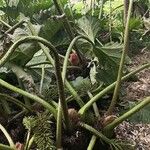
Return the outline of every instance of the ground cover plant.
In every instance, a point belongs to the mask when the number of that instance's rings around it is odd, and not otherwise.
[[[127,119],[136,120],[137,113],[141,116],[138,122],[145,120],[149,123],[149,110],[150,96],[147,94],[141,101],[128,106],[122,106],[123,101],[121,99],[123,81],[131,81],[138,80],[136,74],[150,67],[149,59],[140,66],[136,66],[136,69],[130,71],[128,66],[132,63],[132,57],[141,51],[149,51],[150,46],[149,43],[150,24],[149,19],[149,1],[132,0],[128,1],[95,1],[59,0],[32,0],[28,1],[24,0],[0,0],[0,84],[0,149],[9,150],[34,150],[67,149],[71,150],[80,149],[113,149],[119,150],[126,149],[136,149],[129,141],[125,141],[117,138],[116,128],[121,125]]]

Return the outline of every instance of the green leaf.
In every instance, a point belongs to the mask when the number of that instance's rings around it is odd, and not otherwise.
[[[146,106],[142,109],[130,117],[129,120],[130,122],[139,123],[145,123],[143,124],[148,123],[149,125],[150,121],[150,104]],[[134,102],[129,102],[129,107],[130,109],[136,105],[138,104]]]
[[[105,67],[108,67],[108,69],[111,65],[111,67],[115,67],[119,66],[120,59],[121,57],[121,53],[123,46],[122,44],[116,43],[109,43],[107,44],[102,47],[99,47],[101,46],[95,48],[94,51],[95,54],[98,58],[100,66],[101,65]]]
[[[51,19],[50,19],[46,21],[45,21],[43,25],[41,30],[40,35],[41,36],[47,39],[47,40],[51,40],[54,35],[59,31],[62,26],[62,23],[55,21]]]
[[[19,15],[21,13],[25,14],[25,16],[29,16],[32,20],[33,19],[35,14],[39,14],[41,10],[49,9],[52,5],[53,4],[51,0],[43,0],[45,1],[41,0],[9,0],[9,5],[7,6],[4,1],[4,0],[1,0],[0,2],[0,8],[2,4],[3,7],[3,11],[13,20],[13,23]],[[2,1],[2,3],[1,2]]]
[[[29,73],[30,72],[35,79],[36,81],[40,81],[41,77],[42,72],[41,74],[41,68],[31,68],[33,69],[27,69]],[[50,83],[51,82],[51,78],[52,74],[54,71],[55,70],[45,69],[45,73],[44,80],[45,82]]]
[[[98,22],[97,19],[92,17],[88,17],[88,18],[84,16],[77,21],[78,27],[78,32],[79,34],[87,36],[94,44],[95,38],[100,28],[99,20]]]
[[[99,81],[103,82],[104,82],[104,83],[106,86],[109,85],[115,81],[116,81],[117,77],[118,68],[115,69],[110,67],[111,68],[98,68],[97,71],[96,77],[97,81],[101,82]]]
[[[15,63],[19,65],[19,66],[23,66],[27,64],[32,58],[35,53],[39,50],[38,45],[39,44],[35,43],[31,42],[33,43],[24,43],[19,46],[19,47],[14,53],[10,60]],[[13,35],[10,35],[10,36],[12,39],[13,44],[15,42],[21,38],[27,36],[32,35],[31,31],[27,28],[29,27],[25,27],[24,29],[20,28],[18,28],[14,31]],[[38,36],[39,31],[41,26],[39,25],[33,25],[35,31]]]
[[[27,64],[28,65],[32,65],[42,62],[46,61],[46,57],[47,58],[43,52],[44,51],[40,50],[39,51],[35,53],[33,57]],[[40,66],[42,65],[38,65],[38,67]]]
[[[46,68],[45,69],[43,84],[41,94],[43,95],[45,100],[50,103],[51,103],[51,99],[56,100],[58,100],[58,91],[56,83],[56,80],[54,79],[55,75],[55,71],[53,67],[50,68],[50,67]],[[27,72],[31,74],[36,84],[36,88],[39,89],[40,89],[40,83],[42,75],[42,66],[40,67],[39,65],[37,69],[36,67],[34,68],[27,68]]]
[[[71,82],[73,86],[79,93],[80,94],[86,94],[84,93],[88,90],[90,90],[91,86],[91,82],[89,78],[84,78],[80,76],[76,78],[77,79]]]
[[[57,49],[60,50],[58,49],[64,50],[64,54],[66,49],[67,50],[69,43],[70,45],[70,40],[67,33],[63,31],[59,31],[56,33],[55,34],[52,38],[51,36],[51,41],[53,44],[54,46],[55,44],[56,49]]]
[[[98,80],[102,81],[106,84],[108,85],[115,81],[116,81],[117,76],[118,72],[119,65],[121,57],[123,45],[118,43],[109,43],[103,46],[96,46],[95,50],[94,48],[94,53],[97,58],[98,58],[99,62],[99,67],[97,69],[97,73],[96,75]],[[129,59],[127,56],[126,61],[129,61]]]

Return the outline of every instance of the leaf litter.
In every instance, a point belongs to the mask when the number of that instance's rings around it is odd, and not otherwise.
[[[117,139],[121,140],[125,141],[124,140],[135,146],[135,150],[150,150],[150,122],[148,123],[133,123],[128,121],[124,121],[123,123],[118,126],[115,130],[116,136]],[[120,96],[121,101],[125,102],[132,101],[137,101],[137,102],[148,96],[150,96],[150,70],[149,68],[140,72],[135,76],[137,76],[137,80],[133,81],[129,81],[125,82],[122,84],[122,88],[124,92],[124,94]],[[141,51],[139,54],[135,55],[132,59],[132,64],[129,65],[129,68],[131,71],[137,68],[137,66],[139,66],[143,64],[148,62],[150,59],[150,51]]]

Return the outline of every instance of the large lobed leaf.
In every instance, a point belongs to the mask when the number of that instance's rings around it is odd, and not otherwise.
[[[121,57],[123,45],[118,43],[109,43],[103,46],[96,46],[96,49],[95,47],[94,52],[99,61],[99,67],[97,69],[97,79],[104,82],[104,83],[109,85],[110,84],[116,80],[118,72],[119,65]],[[130,60],[127,56],[126,59],[126,61],[128,61]]]
[[[79,28],[78,29],[78,33],[82,35],[87,36],[94,44],[95,38],[100,28],[100,24],[98,20],[97,22],[97,19],[92,17],[86,17],[84,16],[78,20],[77,23]]]
[[[14,53],[10,60],[15,63],[21,66],[23,66],[27,64],[32,58],[35,53],[39,50],[37,43],[24,43],[19,46],[19,47]],[[13,44],[15,42],[21,38],[27,36],[32,35],[32,34],[28,27],[24,27],[26,28],[21,29],[23,28],[18,28],[14,31],[13,35],[10,35],[10,36],[12,39]],[[37,34],[37,36],[40,30],[40,25],[33,25],[34,29]]]

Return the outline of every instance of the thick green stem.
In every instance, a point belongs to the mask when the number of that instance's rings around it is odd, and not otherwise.
[[[40,65],[47,64],[52,64],[48,61],[41,61],[43,62],[39,62],[32,64],[27,64],[26,67],[30,67],[28,68],[33,67]]]
[[[43,85],[44,81],[45,71],[45,65],[42,65],[41,72],[42,72],[40,84],[40,89],[39,90],[41,95],[42,93]]]
[[[71,85],[66,79],[65,84],[65,85],[69,90],[72,95],[73,95],[80,107],[81,107],[85,104],[84,103],[80,97]]]
[[[79,110],[79,113],[82,115],[87,111],[89,107],[91,107],[93,103],[97,101],[97,100],[103,96],[111,90],[113,89],[116,84],[116,82],[113,83],[107,87],[103,90],[101,91],[90,100]],[[123,81],[129,78],[133,75],[137,73],[146,68],[150,67],[150,63],[149,63],[147,64],[146,64],[140,67],[128,74],[121,78],[121,81]]]
[[[2,105],[4,110],[6,114],[11,114],[11,107],[10,109],[9,105],[7,101],[2,101]],[[1,100],[1,99],[0,98],[0,100]]]
[[[94,135],[93,135],[88,146],[87,150],[92,150],[96,142],[97,137]],[[95,115],[98,119],[100,116],[100,114],[96,103],[93,103],[93,107],[95,114]],[[93,98],[92,92],[91,94],[88,90],[87,94],[88,94],[90,98]]]
[[[98,108],[96,103],[93,103],[93,109],[96,117],[100,117],[99,109]],[[89,90],[87,93],[91,100],[93,97],[93,96],[91,92]]]
[[[83,123],[78,124],[83,128],[84,128],[89,131],[93,134],[95,135],[104,141],[109,144],[111,143],[111,140],[109,139],[104,135],[100,132],[95,129],[87,124],[86,124],[82,122]]]
[[[68,20],[67,16],[66,15],[63,19],[63,23],[64,27],[68,34],[70,38],[70,40],[73,40],[75,36],[72,28]],[[66,14],[65,13],[63,9],[62,9],[60,1],[58,3],[58,0],[53,0],[55,6],[59,14],[60,15]],[[74,46],[77,54],[82,65],[83,63],[84,65],[84,61],[85,61],[81,52],[78,50],[77,45]]]
[[[67,50],[64,61],[63,65],[62,76],[63,80],[67,87],[71,90],[73,95],[75,96],[80,107],[81,107],[85,104],[84,103],[82,100],[70,85],[68,81],[65,81],[66,73],[67,69],[67,65],[69,57],[70,52],[71,52],[73,47],[77,40],[82,39],[84,39],[88,41],[93,45],[93,43],[87,38],[89,37],[83,36],[78,36],[74,38],[70,44]]]
[[[23,103],[11,96],[1,93],[0,92],[0,97],[4,97],[4,99],[0,99],[0,101],[3,100],[1,101],[5,100],[11,102],[24,109],[24,108],[29,111],[32,112],[32,110],[29,106],[28,108],[28,105],[23,104]]]
[[[23,20],[21,20],[21,21],[17,23],[13,26],[8,29],[5,33],[6,34],[13,32],[13,31],[27,21]]]
[[[128,12],[129,4],[129,0],[124,0],[124,27],[126,25]]]
[[[112,42],[112,7],[111,0],[109,0],[109,30],[110,38],[110,42]]]
[[[85,39],[89,41],[90,41],[87,37],[83,36],[78,36],[74,38],[70,44],[68,48],[66,53],[65,58],[63,65],[62,76],[63,83],[67,83],[66,84],[69,88],[69,89],[73,90],[73,92],[77,97],[79,99],[77,99],[80,106],[81,108],[84,104],[84,103],[80,98],[74,89],[70,86],[69,82],[67,82],[65,81],[67,68],[68,60],[70,52],[71,52],[74,45],[77,40],[81,38]],[[62,120],[61,109],[61,104],[59,103],[58,111],[57,120],[57,127],[56,136],[57,148],[61,148],[62,147],[61,140],[62,130],[61,132],[62,127],[61,120]]]
[[[0,22],[8,28],[11,28],[11,26],[7,23],[0,19]]]
[[[34,142],[35,136],[34,134],[31,139],[29,141],[28,145],[27,150],[30,150],[31,147]]]
[[[123,115],[116,119],[105,127],[104,128],[104,132],[108,135],[109,134],[110,136],[114,128],[120,124],[122,122],[137,112],[147,105],[150,104],[150,96],[145,98],[141,101],[141,102],[132,108],[132,109],[125,113]]]
[[[99,13],[98,19],[101,19],[103,11],[104,0],[99,1],[101,2]]]
[[[25,87],[21,79],[19,77],[18,79],[19,87],[23,90],[27,91],[26,90]],[[24,96],[23,95],[23,100],[24,98],[25,105],[31,106],[30,99]]]
[[[90,3],[91,16],[95,15],[94,14],[94,8],[95,0],[91,0]]]
[[[106,114],[112,114],[112,113],[117,102],[117,99],[121,83],[121,79],[123,72],[124,63],[126,55],[126,53],[128,48],[128,44],[129,28],[129,22],[131,14],[132,7],[133,3],[133,0],[130,1],[130,2],[128,14],[127,21],[125,29],[124,40],[124,45],[122,55],[120,62],[118,73],[118,75],[116,85],[114,91],[113,97],[110,105],[108,109]]]
[[[77,36],[77,37],[73,39],[67,50],[65,57],[64,63],[63,63],[62,78],[64,84],[65,82],[67,67],[67,66],[69,55],[73,47],[73,46],[78,39],[83,38],[88,40],[88,41],[90,40],[86,37],[82,36]],[[61,146],[61,137],[62,133],[61,128],[62,130],[62,123],[61,125],[62,121],[61,123],[62,118],[61,111],[61,106],[60,102],[58,108],[57,123],[57,127],[56,136],[57,148],[61,148],[62,144]],[[79,97],[78,100],[80,101],[77,101],[81,107],[85,104],[84,103],[80,98],[78,95],[74,90],[73,88],[73,92],[78,97]],[[69,86],[69,89],[72,89],[72,88],[69,83],[70,82],[66,82],[66,85]]]
[[[10,119],[9,118],[9,123],[10,123],[17,119],[18,118],[22,117],[26,114],[25,113],[29,112],[25,109],[15,115]],[[32,111],[33,111],[33,110],[32,109]]]
[[[116,142],[112,140],[111,140],[104,135],[100,132],[95,129],[87,124],[86,124],[82,122],[80,122],[79,125],[83,128],[84,128],[89,131],[94,135],[98,137],[104,141],[106,141],[104,142],[108,144],[113,148],[114,147],[116,149],[120,147],[117,142]],[[92,144],[91,147],[93,147]],[[94,139],[95,141],[95,136]],[[93,140],[92,142],[94,142]]]
[[[0,144],[0,150],[16,150],[16,149],[6,145],[2,144]]]
[[[75,20],[73,12],[71,6],[71,2],[72,1],[68,0],[68,4],[70,15],[68,16],[72,19],[70,20],[74,20],[72,21],[75,22]]]
[[[24,148],[24,150],[29,150],[27,148],[28,146],[31,134],[31,127],[27,132],[26,140]]]
[[[6,82],[1,79],[0,80],[0,85],[1,85],[13,91],[29,98],[39,103],[50,111],[54,116],[56,119],[56,112],[55,108],[54,108],[48,103],[44,100],[35,95],[34,95],[22,90],[23,89],[20,89]]]
[[[30,30],[32,35],[34,36],[38,36],[38,35],[33,26],[32,23],[28,22],[27,23],[28,27]],[[45,50],[45,52],[49,51],[47,47],[43,44],[39,42],[38,43],[38,44],[41,48],[44,53]],[[50,61],[52,65],[53,64],[54,66],[54,61],[52,57],[51,56],[50,54],[48,57],[49,63]]]
[[[93,44],[89,39],[88,37],[81,35],[80,36],[76,36],[71,42],[66,52],[66,53],[63,65],[62,75],[63,81],[65,81],[67,66],[67,65],[70,53],[72,51],[73,47],[77,41],[77,40],[82,39],[84,39],[91,43],[93,46]]]
[[[15,147],[14,143],[12,139],[4,127],[0,124],[0,129],[3,133],[7,139],[9,143],[10,147],[14,148],[12,147],[16,148]]]
[[[97,137],[94,135],[93,135],[88,146],[87,150],[92,150],[93,149],[96,142]]]
[[[10,48],[0,61],[0,66],[1,66],[6,63],[6,62],[18,46],[23,43],[28,42],[35,42],[33,41],[39,42],[43,44],[49,48],[53,53],[55,60],[54,58],[55,63],[55,67],[57,83],[58,89],[59,97],[61,104],[64,117],[65,124],[67,129],[71,128],[70,127],[70,124],[68,114],[68,110],[67,105],[65,99],[64,92],[64,88],[61,74],[61,70],[60,65],[59,56],[56,49],[55,48],[51,43],[44,39],[40,37],[36,36],[27,36],[29,37],[24,37],[19,40],[10,47]],[[43,50],[43,51],[47,57],[47,58],[51,60],[49,53],[50,52],[44,49]]]
[[[25,81],[29,80],[30,77],[28,73],[25,72],[23,68],[14,64],[10,63],[8,63],[8,65],[16,76],[17,77],[20,88],[24,90],[28,90],[30,89],[26,89],[24,84],[23,79],[27,80]],[[25,103],[25,105],[31,106],[30,100],[28,98],[23,96]],[[32,82],[34,83],[33,79]]]
[[[62,111],[60,102],[59,101],[58,107],[57,120],[56,136],[56,145],[57,149],[62,149]]]
[[[26,21],[23,20],[19,22],[13,26],[12,27],[8,25],[8,24],[1,20],[2,23],[9,28],[4,34],[4,35],[0,37],[0,39],[4,37],[5,35],[12,32]]]
[[[74,38],[74,34],[71,26],[69,22],[67,17],[65,16],[66,17],[62,19],[65,19],[63,21],[64,27],[66,30],[71,40]],[[66,14],[65,13],[63,9],[62,9],[60,1],[58,3],[58,0],[53,0],[55,6],[59,14],[60,15]]]

